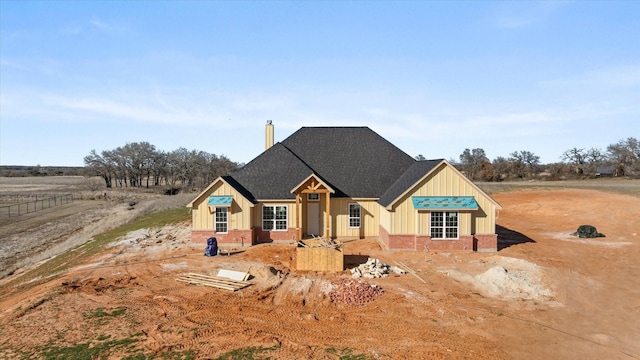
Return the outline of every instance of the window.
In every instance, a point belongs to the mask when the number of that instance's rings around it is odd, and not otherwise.
[[[354,203],[350,203],[348,207],[349,209],[349,227],[354,228],[359,228],[361,224],[361,209],[360,204]]]
[[[310,201],[318,201],[319,199],[319,194],[315,193],[311,193],[307,194],[307,200]]]
[[[458,239],[458,212],[431,212],[431,239]]]
[[[227,233],[228,231],[228,209],[226,208],[216,208],[215,213],[215,229],[216,233]]]
[[[263,230],[268,231],[272,230],[281,231],[287,231],[287,206],[263,206],[262,211],[262,226]]]

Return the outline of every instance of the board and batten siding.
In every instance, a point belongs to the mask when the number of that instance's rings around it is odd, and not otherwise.
[[[345,238],[345,237],[354,238],[375,237],[379,235],[379,228],[380,206],[375,199],[358,200],[339,198],[331,198],[330,210],[332,219],[332,237]],[[348,206],[352,203],[360,204],[361,208],[361,224],[360,228],[349,228],[349,215]]]
[[[210,191],[200,198],[197,203],[197,207],[192,210],[192,228],[195,230],[210,230],[214,229],[214,215],[208,205],[209,196],[233,196],[233,201],[228,213],[229,219],[229,230],[249,230],[251,227],[251,217],[252,203],[247,200],[232,187],[224,181],[219,181],[211,187]]]
[[[429,212],[419,212],[413,208],[412,196],[474,196],[480,208],[474,211],[460,211],[460,235],[481,234],[495,234],[496,206],[491,200],[474,185],[449,165],[443,163],[415,186],[413,190],[404,195],[394,206],[393,211],[389,212],[390,222],[388,229],[391,234],[429,234]]]
[[[258,228],[262,228],[262,206],[287,206],[287,227],[295,229],[296,227],[296,214],[297,214],[295,201],[292,202],[290,199],[289,201],[273,200],[273,201],[267,200],[262,201],[258,204],[252,209],[254,213],[253,220],[253,227]]]

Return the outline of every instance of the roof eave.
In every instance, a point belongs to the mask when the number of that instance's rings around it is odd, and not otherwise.
[[[221,181],[228,185],[232,188],[237,191],[239,195],[246,199],[250,204],[250,208],[255,206],[254,202],[247,198],[243,195],[241,193],[238,189],[231,184],[229,182],[225,181],[223,177],[219,177],[215,180],[200,193],[190,202],[185,206],[188,208],[194,209],[194,204],[197,202],[204,196],[220,181]]]

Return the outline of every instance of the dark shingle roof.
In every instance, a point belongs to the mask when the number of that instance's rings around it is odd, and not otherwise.
[[[396,180],[403,173],[416,162],[413,158],[367,127],[303,127],[280,143],[293,153],[318,175],[327,181],[336,191],[335,196],[345,196],[353,198],[379,198]]]
[[[313,173],[335,190],[334,197],[369,198],[379,198],[379,203],[386,206],[415,183],[442,160],[417,161],[367,127],[303,127],[280,143],[277,143],[230,176],[223,177],[227,182],[251,201],[256,203],[258,199],[292,199],[296,197],[290,191]]]
[[[277,143],[230,176],[245,189],[249,194],[248,199],[255,202],[256,199],[286,199],[295,198],[295,194],[290,193],[292,189],[308,176],[313,173],[313,170],[280,143]],[[239,191],[241,190],[234,186]]]
[[[382,206],[388,206],[397,198],[429,172],[444,160],[442,159],[417,161],[407,170],[398,177],[397,181],[391,185],[385,193],[381,195],[378,201]]]

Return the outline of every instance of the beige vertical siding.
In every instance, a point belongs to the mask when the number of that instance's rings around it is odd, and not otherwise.
[[[392,213],[390,212],[385,208],[378,204],[379,215],[378,222],[379,220],[379,225],[385,229],[389,233],[391,233],[391,215]]]
[[[429,234],[428,226],[429,220],[427,211],[425,215],[417,214],[413,206],[411,196],[474,196],[479,206],[479,210],[470,212],[460,211],[460,235],[481,234],[495,234],[495,219],[496,205],[472,184],[449,165],[442,164],[416,186],[414,191],[410,192],[398,201],[390,214],[391,219],[390,233],[397,234]]]
[[[331,198],[332,232],[332,237],[374,237],[378,235],[380,212],[380,206],[376,200],[359,200],[336,198]],[[361,207],[361,228],[349,228],[348,203],[358,203]]]
[[[251,214],[252,204],[241,195],[232,187],[223,181],[218,181],[210,190],[194,203],[194,207],[192,213],[192,222],[194,230],[207,230],[214,229],[214,215],[207,204],[209,196],[232,196],[233,200],[232,205],[229,210],[229,230],[247,230],[251,228]]]
[[[253,226],[257,228],[262,228],[262,209],[263,205],[272,206],[287,206],[287,218],[288,228],[296,228],[296,214],[297,214],[295,201],[287,201],[275,200],[271,201],[267,200],[262,203],[256,204],[253,210],[254,214],[253,219]]]

